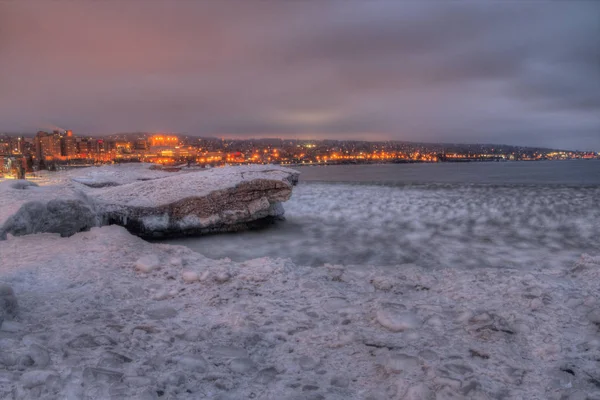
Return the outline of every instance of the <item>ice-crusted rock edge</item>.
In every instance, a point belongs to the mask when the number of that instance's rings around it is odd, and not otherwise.
[[[106,226],[64,238],[52,234],[29,235],[0,242],[2,277],[19,299],[19,314],[0,328],[0,398],[54,398],[243,399],[409,399],[594,399],[600,397],[600,258],[584,255],[574,264],[558,269],[429,269],[410,264],[389,267],[328,265],[317,267],[296,266],[288,260],[263,258],[237,263],[227,259],[211,260],[185,247],[148,243],[115,226]]]
[[[53,177],[49,185],[42,187],[26,182],[0,182],[0,200],[5,204],[0,215],[0,239],[5,239],[7,234],[18,236],[27,234],[48,232],[69,236],[77,232],[88,230],[93,226],[112,224],[122,225],[135,234],[145,237],[188,235],[236,231],[255,227],[283,216],[284,210],[281,203],[288,200],[298,179],[298,171],[274,166],[250,166],[218,168],[207,170],[185,170],[179,174],[150,170],[147,165],[141,164],[135,166],[114,166],[98,168],[88,168]]]

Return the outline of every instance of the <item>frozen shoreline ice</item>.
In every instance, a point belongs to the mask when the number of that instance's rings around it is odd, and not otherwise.
[[[296,264],[318,266],[327,263],[369,265],[394,265],[412,263],[430,268],[445,267],[487,267],[527,269],[538,266],[559,268],[574,261],[583,253],[600,254],[600,209],[597,205],[600,194],[600,187],[566,187],[509,185],[501,187],[482,185],[413,185],[400,187],[370,184],[300,183],[294,190],[292,198],[285,203],[286,221],[271,229],[258,232],[246,232],[234,235],[166,240],[170,244],[182,244],[211,258],[229,257],[236,261],[260,257],[290,257]]]
[[[105,226],[64,238],[52,233],[10,237],[0,243],[0,398],[97,399],[115,398],[160,399],[428,399],[600,399],[600,257],[583,255],[573,263],[554,263],[523,268],[431,268],[414,264],[384,266],[327,264],[317,267],[299,265],[286,258],[260,258],[238,262],[227,259],[212,260],[186,247],[147,242],[116,226]],[[108,180],[100,168],[94,179],[105,184]],[[14,202],[32,200],[22,189]],[[407,202],[413,213],[423,208],[423,204]],[[74,183],[84,193],[97,189]],[[2,211],[13,209],[10,202],[4,202]],[[74,176],[62,176],[65,183]]]
[[[493,399],[579,399],[600,397],[600,298],[600,257],[582,256],[574,265],[526,271],[511,269],[440,269],[432,271],[411,264],[391,267],[325,265],[317,268],[294,265],[290,260],[261,258],[238,263],[227,259],[211,260],[182,246],[148,243],[113,225],[63,238],[52,234],[27,235],[0,242],[2,282],[12,287],[19,302],[18,316],[0,326],[0,397],[31,398],[139,398],[384,399],[421,399],[454,398]]]

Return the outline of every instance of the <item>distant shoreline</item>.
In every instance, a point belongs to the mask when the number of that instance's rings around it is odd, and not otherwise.
[[[554,162],[579,161],[599,161],[600,159],[594,158],[590,159],[554,159],[532,160],[505,160],[501,161],[497,160],[464,160],[442,161],[434,162],[414,160],[416,161],[390,162],[373,162],[351,163],[311,163],[289,164],[275,164],[287,167],[304,167],[327,166],[349,166],[353,165],[357,166],[368,165],[383,165],[406,164],[445,164],[482,163],[505,163],[527,162],[525,163],[534,162],[545,162],[543,161]]]

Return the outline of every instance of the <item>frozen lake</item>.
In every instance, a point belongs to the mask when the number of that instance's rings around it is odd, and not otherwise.
[[[600,161],[562,161],[558,162],[523,162],[444,164],[403,164],[314,167],[299,168],[302,174],[291,200],[285,203],[286,220],[263,230],[242,233],[169,240],[169,244],[183,244],[211,258],[230,258],[237,261],[266,256],[288,258],[301,265],[343,264],[374,265],[392,265],[413,263],[426,267],[513,267],[524,268],[564,264],[587,252],[593,254],[600,252]]]

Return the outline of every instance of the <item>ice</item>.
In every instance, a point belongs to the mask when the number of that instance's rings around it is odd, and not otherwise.
[[[298,363],[302,370],[306,371],[310,370],[314,370],[320,363],[320,359],[318,358],[307,356],[303,356],[299,358]]]
[[[393,354],[395,355],[390,355],[386,363],[386,370],[391,373],[411,372],[415,370],[419,367],[419,360],[415,357],[409,356],[405,354]]]
[[[88,384],[101,383],[112,385],[119,382],[123,379],[123,374],[119,371],[103,368],[99,368],[89,367],[84,369],[83,374],[83,378]]]
[[[186,356],[181,356],[176,359],[176,362],[186,370],[189,370],[197,372],[203,373],[207,371],[209,366],[207,361],[203,357],[199,355],[184,355]]]
[[[58,376],[55,371],[49,370],[33,370],[25,372],[21,377],[20,383],[24,388],[29,389],[38,386],[46,384],[50,379],[59,377]]]
[[[247,353],[244,349],[236,347],[230,346],[215,346],[210,349],[209,352],[210,355],[216,358],[228,359],[243,358],[247,357]]]
[[[79,199],[53,199],[45,203],[43,202],[30,202],[26,203],[13,215],[5,221],[0,230],[0,238],[5,236],[9,233],[13,235],[22,235],[40,232],[58,233],[62,236],[70,236],[77,232],[90,229],[90,228],[99,224],[99,219],[92,205],[85,200]]]
[[[63,174],[51,175],[43,187],[25,182],[0,182],[0,239],[5,239],[9,233],[14,236],[43,232],[58,233],[65,237],[96,226],[116,223],[125,226],[136,234],[148,237],[237,231],[255,227],[283,214],[280,203],[290,198],[292,187],[297,181],[298,173],[293,170],[276,166],[248,166],[217,168],[209,170],[198,170],[186,169],[176,173],[156,172],[144,164],[121,165],[73,170]]]
[[[29,357],[33,360],[33,365],[38,368],[44,368],[48,366],[51,362],[48,351],[44,348],[37,344],[33,344],[28,348],[28,353]]]
[[[6,319],[10,319],[14,318],[17,314],[18,307],[18,303],[13,291],[11,287],[8,285],[0,283],[0,327],[2,324],[2,320]]]
[[[411,329],[417,329],[420,325],[420,321],[414,313],[405,311],[406,307],[402,305],[390,303],[386,303],[381,305],[377,312],[377,321],[384,327],[394,332],[402,332]]]
[[[254,372],[256,368],[256,364],[249,358],[245,357],[235,358],[230,361],[229,367],[233,372],[245,374]]]
[[[350,382],[349,378],[345,376],[336,376],[332,377],[330,382],[331,386],[342,388],[346,388],[349,386]]]
[[[153,271],[159,268],[161,263],[159,258],[156,255],[152,254],[151,255],[147,255],[140,258],[136,261],[135,266],[136,264],[136,269],[142,272],[148,273]]]
[[[600,328],[600,308],[596,308],[588,313],[588,319],[593,323],[599,326]]]
[[[324,183],[300,183],[285,206],[286,221],[276,224],[274,229],[198,239],[171,239],[167,243],[185,245],[214,259],[229,257],[239,262],[264,256],[290,258],[295,264],[320,266],[326,263],[349,265],[398,265],[412,263],[431,268],[445,267],[472,268],[488,267],[505,268],[560,268],[585,253],[596,254],[600,253],[600,208],[595,204],[600,196],[600,187],[589,187],[485,185],[433,184],[391,186],[368,184]],[[374,284],[390,285],[385,280]]]
[[[430,259],[441,261],[456,257],[457,263],[430,265],[420,263],[307,266],[287,259],[263,257],[239,262],[228,258],[210,259],[183,246],[146,242],[117,226],[99,227],[67,237],[48,233],[13,237],[0,243],[1,297],[14,296],[19,300],[18,312],[0,326],[0,397],[21,399],[42,398],[159,398],[361,399],[511,398],[536,400],[591,397],[600,398],[597,358],[600,350],[597,315],[600,304],[600,259],[595,252],[575,256],[563,264],[564,250],[557,250],[557,259],[542,267],[497,267],[488,264],[473,268],[464,261],[471,255],[482,261],[495,247],[508,239],[506,231],[494,236],[479,230],[475,219],[472,226],[448,227],[453,239],[436,234],[406,238],[414,251],[430,240]],[[469,207],[478,210],[496,198],[435,213],[416,197],[410,197],[417,204],[403,203],[401,225],[424,231],[441,229],[426,213],[432,213],[446,225]],[[553,244],[585,238],[585,230],[555,235],[539,232],[522,242],[533,246],[497,255],[501,261],[540,253],[536,240],[550,240]],[[470,235],[484,235],[497,244],[488,246],[483,239],[475,252],[459,243]],[[338,205],[337,216],[345,223],[355,217]],[[378,235],[368,236],[369,224],[359,233],[377,247]],[[593,220],[595,211],[568,205]],[[408,250],[390,246],[383,258]],[[354,252],[354,243],[339,238],[339,245]],[[526,224],[543,223],[548,228],[551,221],[538,217]],[[141,274],[138,265],[161,266]],[[364,200],[359,189],[348,196]],[[349,228],[362,229],[359,217]],[[442,253],[449,248],[466,254]],[[377,203],[368,206],[376,216]]]
[[[175,317],[177,314],[177,310],[176,310],[172,307],[165,306],[163,307],[155,307],[147,311],[146,314],[150,319],[158,320],[162,319],[171,318]]]
[[[200,277],[198,273],[194,271],[184,271],[182,274],[182,278],[185,282],[189,282],[189,283],[197,281],[201,278]]]

